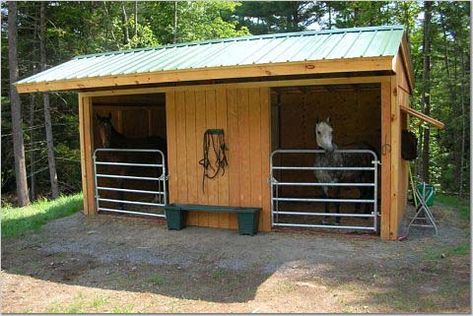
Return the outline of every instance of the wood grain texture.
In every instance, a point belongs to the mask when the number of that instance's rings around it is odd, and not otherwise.
[[[88,214],[91,215],[96,214],[95,197],[94,171],[93,168],[93,159],[92,157],[94,148],[93,127],[93,114],[91,98],[87,97],[83,97],[83,110],[84,118],[83,122],[84,126],[84,148],[85,152],[86,174],[86,184],[87,182],[86,198],[84,197],[88,204]]]
[[[113,88],[94,91],[86,91],[80,92],[82,96],[99,97],[118,97],[136,95],[148,95],[158,93],[185,91],[189,89],[209,89],[222,88],[226,89],[245,88],[264,88],[281,87],[304,86],[330,85],[349,84],[372,83],[390,82],[390,76],[357,76],[345,77],[341,76],[339,77],[300,79],[288,79],[273,81],[260,80],[252,82],[239,82],[212,84],[187,85],[177,86],[155,87]]]
[[[87,161],[85,157],[86,156],[85,139],[85,131],[84,105],[83,98],[81,94],[78,95],[79,129],[80,142],[81,156],[81,173],[82,181],[83,203],[83,213],[87,216],[89,213],[89,208],[87,196]]]
[[[164,129],[167,133],[168,147],[169,193],[170,202],[211,204],[237,206],[259,206],[263,208],[260,220],[260,230],[271,231],[270,214],[269,157],[271,150],[271,103],[269,85],[282,86],[291,86],[289,82],[204,86],[166,89],[166,120]],[[409,94],[399,88],[397,76],[391,76],[388,81],[384,78],[362,78],[360,82],[381,82],[380,102],[381,106],[381,146],[380,150],[382,163],[381,172],[381,238],[386,239],[395,239],[399,222],[404,214],[405,201],[407,194],[407,164],[400,159],[400,132],[404,119],[401,113],[401,105],[408,107]],[[79,98],[80,108],[81,156],[84,197],[84,212],[92,215],[95,211],[93,184],[92,153],[94,148],[93,129],[93,111],[90,94],[81,94]],[[202,139],[204,131],[209,128],[224,128],[228,147],[227,156],[230,165],[224,176],[220,176],[213,180],[206,181],[205,194],[202,190],[202,170],[198,163],[202,156]],[[206,213],[191,213],[187,224],[237,229],[236,216],[228,214],[218,214],[214,219]],[[125,131],[127,127],[121,126],[128,123],[127,114],[124,110],[113,113],[113,120]],[[148,132],[150,128],[155,129],[153,121],[158,114],[147,110],[145,115],[134,121],[145,119]],[[334,78],[333,83],[355,83],[356,78]],[[367,96],[358,96],[356,100],[357,104],[371,102]],[[340,103],[349,96],[343,94],[338,96]],[[315,85],[324,83],[326,79],[311,82]],[[295,100],[303,107],[309,105]],[[320,107],[320,100],[314,103]],[[308,137],[304,142],[313,141]],[[107,107],[101,104],[102,110]]]
[[[227,174],[229,178],[229,206],[238,206],[240,201],[239,169],[239,163],[241,159],[240,143],[238,119],[238,102],[237,89],[227,89],[228,118],[227,116],[228,124],[228,148],[229,166]],[[234,228],[237,227],[237,222],[235,214],[230,214],[229,223],[230,228]]]
[[[391,83],[381,83],[381,118],[382,122],[381,127],[381,192],[381,208],[380,235],[382,239],[389,240],[391,235],[390,217],[391,205],[390,201],[391,201],[391,154]]]
[[[175,203],[178,199],[178,185],[177,164],[177,136],[176,127],[177,123],[176,116],[176,104],[175,97],[176,97],[174,92],[167,92],[166,95],[166,118],[167,140],[167,167],[169,179],[168,186],[169,197],[168,199],[170,203]]]
[[[47,82],[17,84],[16,86],[19,93],[50,91],[71,90],[77,90],[90,88],[113,87],[144,84],[177,82],[201,80],[227,79],[232,78],[265,77],[289,75],[334,73],[347,72],[376,71],[384,71],[393,70],[393,56],[382,57],[370,57],[343,59],[329,59],[313,61],[295,62],[284,62],[267,64],[251,65],[244,65],[228,67],[212,67],[197,69],[191,69],[162,71],[151,73],[145,73],[77,79],[62,80]]]
[[[217,111],[216,126],[224,130],[226,139],[228,141],[228,120],[227,109],[228,111],[227,96],[226,89],[219,87],[216,90],[216,101]],[[218,177],[218,205],[229,205],[229,176]],[[230,213],[223,213],[218,218],[218,226],[224,228],[230,228]],[[228,161],[228,155],[227,158]]]
[[[389,239],[394,240],[398,239],[399,230],[399,224],[401,215],[399,201],[399,179],[400,175],[401,153],[400,147],[402,142],[400,141],[401,135],[400,110],[398,98],[398,91],[397,87],[396,76],[393,76],[391,80],[391,155],[391,178],[390,182],[391,186],[390,199],[390,234]]]
[[[178,179],[185,179],[185,186],[179,180],[178,197],[174,202],[216,205],[245,206],[253,206],[266,208],[261,216],[269,215],[269,197],[267,193],[263,193],[263,186],[262,177],[268,177],[262,173],[269,167],[269,124],[266,123],[266,131],[261,123],[269,121],[269,90],[264,88],[240,89],[213,88],[215,89],[198,89],[175,92],[175,105],[177,112],[176,116],[167,115],[176,122],[167,122],[168,125],[176,124],[176,163],[174,172]],[[202,190],[202,167],[197,163],[203,157],[202,142],[205,130],[214,128],[224,129],[228,149],[227,153],[229,165],[224,175],[219,175],[214,179],[205,179],[205,190]],[[189,212],[186,224],[191,225],[237,229],[237,215],[227,213]],[[212,150],[209,156],[211,161],[215,161],[215,154]],[[270,226],[261,224],[260,229],[271,230]],[[187,111],[179,111],[183,107]],[[262,119],[262,115],[268,116]]]
[[[271,215],[270,186],[269,182],[270,172],[270,166],[269,162],[271,151],[271,128],[271,106],[270,89],[266,88],[259,88],[260,103],[261,107],[260,112],[260,140],[261,148],[260,146],[261,154],[261,194],[262,202],[261,200],[262,211],[260,217],[260,229],[263,231],[271,231]]]

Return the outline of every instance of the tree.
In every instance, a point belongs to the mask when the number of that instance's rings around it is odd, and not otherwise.
[[[59,195],[58,183],[56,167],[53,136],[51,123],[50,104],[50,100],[49,93],[43,93],[44,115],[44,120],[46,136],[46,141],[48,157],[49,173],[50,176],[51,192],[53,198],[57,198]],[[45,44],[46,40],[46,2],[41,2],[40,15],[40,57],[41,61],[40,66],[42,71],[46,70],[46,48]]]
[[[22,127],[21,104],[20,98],[13,83],[18,80],[17,38],[17,5],[16,1],[10,1],[8,4],[8,34],[9,56],[10,91],[10,96],[12,123],[12,127],[14,154],[15,168],[16,187],[18,203],[21,207],[29,204],[28,190],[27,183],[25,160],[24,143]]]
[[[47,19],[44,28],[44,46],[48,65],[58,65],[78,55],[193,41],[258,34],[296,31],[317,28],[321,29],[400,24],[405,26],[409,36],[415,81],[411,105],[418,110],[423,110],[424,66],[423,46],[424,30],[420,14],[424,8],[423,2],[407,1],[390,2],[304,1],[261,2],[257,1],[238,2],[208,1],[190,2],[156,1],[139,2],[135,1],[119,2],[56,1],[46,4]],[[469,190],[470,142],[470,92],[468,88],[470,76],[470,28],[470,3],[465,1],[432,2],[430,40],[430,115],[446,123],[446,130],[431,129],[429,137],[429,181],[442,191],[449,193],[465,192]],[[58,184],[63,192],[78,192],[81,187],[78,135],[77,96],[73,93],[49,93],[50,113]],[[34,183],[38,197],[51,191],[45,123],[43,97],[22,96],[21,100],[30,110],[23,116],[25,163],[28,175]],[[20,79],[34,74],[40,63],[40,2],[18,1],[17,6],[17,72]],[[5,197],[17,190],[15,159],[16,153],[13,144],[13,135],[17,135],[18,127],[13,131],[12,111],[9,106],[2,106],[1,111],[2,191]],[[1,4],[2,47],[1,80],[2,104],[10,104],[9,52],[8,1]],[[419,144],[424,145],[424,129],[418,130],[418,120],[412,119],[411,128],[419,135]],[[123,20],[123,7],[127,15]],[[422,162],[422,149],[418,160]],[[422,174],[420,166],[415,172]]]
[[[320,20],[327,10],[326,4],[312,1],[274,1],[270,2],[258,1],[249,1],[244,3],[236,9],[236,14],[239,18],[239,24],[247,26],[252,34],[262,34],[284,32],[302,31],[308,26]]]
[[[424,1],[424,18],[423,29],[424,27],[423,48],[423,88],[422,95],[423,113],[430,116],[431,108],[431,85],[430,81],[431,63],[431,26],[432,4],[430,1]],[[422,150],[422,177],[425,182],[430,182],[429,172],[430,132],[430,128],[423,129]]]

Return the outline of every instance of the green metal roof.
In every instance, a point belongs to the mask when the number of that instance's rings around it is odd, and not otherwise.
[[[380,27],[371,27],[317,31],[296,32],[222,39],[199,42],[177,44],[156,47],[78,56],[67,62],[17,82],[17,84],[27,84],[124,75],[178,70],[236,66],[241,65],[263,64],[347,58],[394,56],[398,53],[404,31],[403,26],[382,26]]]

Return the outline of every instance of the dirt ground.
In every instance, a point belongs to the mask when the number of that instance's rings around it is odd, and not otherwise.
[[[48,223],[41,231],[19,238],[2,241],[1,282],[2,312],[82,313],[111,312],[115,313],[138,312],[158,313],[197,312],[234,312],[251,313],[294,312],[333,313],[356,312],[384,313],[395,312],[441,312],[470,313],[470,274],[469,223],[462,223],[453,209],[435,207],[434,212],[440,223],[440,232],[435,237],[429,229],[414,229],[406,240],[386,242],[369,235],[339,234],[308,231],[284,231],[259,234],[255,236],[239,236],[236,231],[190,227],[180,231],[168,231],[164,224],[151,220],[124,218],[102,215],[88,219],[80,213]]]

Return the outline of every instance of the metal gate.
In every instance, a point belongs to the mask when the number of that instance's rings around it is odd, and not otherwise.
[[[352,166],[348,167],[338,166],[330,166],[318,167],[314,165],[317,154],[324,154],[324,150],[289,150],[282,149],[274,151],[271,155],[271,173],[270,177],[271,189],[272,226],[305,227],[342,229],[378,231],[378,168],[379,162],[376,153],[370,150],[355,149],[335,150],[339,153],[350,156],[357,155],[369,155],[371,161],[369,165]],[[358,183],[322,183],[317,180],[314,173],[315,170],[325,170],[347,172],[353,171],[368,172],[374,181]],[[320,191],[323,186],[331,188],[339,187],[343,190],[364,187],[371,187],[374,192],[367,198],[356,197],[352,198],[327,198],[315,193],[316,190]],[[363,214],[354,211],[335,213],[335,211],[328,213],[324,210],[321,212],[313,209],[318,205],[328,202],[333,206],[334,203],[341,203],[348,207],[350,203],[368,204],[371,212]],[[341,224],[324,224],[317,221],[322,217],[341,217]],[[298,188],[304,188],[312,195],[306,196],[295,196],[285,188],[293,187],[292,192]],[[302,166],[297,159],[297,155],[301,156],[305,155],[306,164]],[[344,221],[352,221],[344,226]],[[309,166],[307,161],[312,161]]]
[[[165,156],[162,151],[151,149],[134,149],[100,148],[95,150],[93,155],[94,167],[95,192],[96,208],[98,212],[111,212],[147,216],[160,217],[165,218],[163,207],[167,202],[167,179],[165,161]]]

